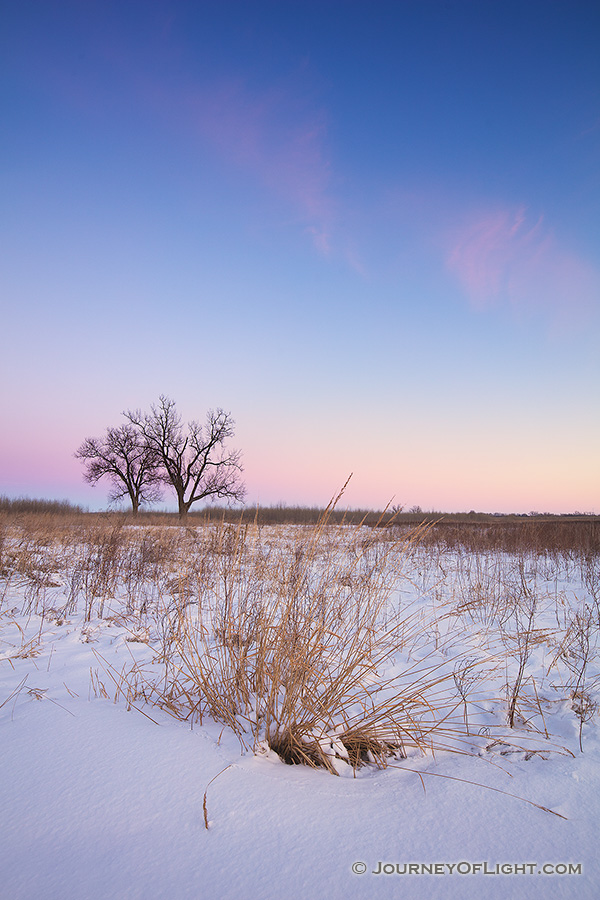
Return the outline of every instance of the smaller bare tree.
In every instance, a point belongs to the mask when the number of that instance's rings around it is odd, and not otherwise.
[[[87,438],[75,453],[75,457],[83,461],[85,466],[84,479],[94,486],[101,478],[105,477],[113,483],[108,500],[112,503],[127,497],[131,502],[133,516],[137,515],[140,505],[145,502],[153,502],[161,498],[161,480],[155,453],[145,442],[137,429],[132,424],[128,423],[116,428],[108,428],[105,435],[100,438]]]
[[[185,519],[193,503],[205,498],[213,499],[224,498],[237,501],[243,500],[246,488],[240,478],[242,470],[239,451],[225,449],[225,443],[234,433],[234,423],[229,414],[220,409],[208,411],[204,427],[194,420],[184,427],[174,401],[162,394],[156,407],[152,405],[150,413],[144,414],[139,410],[125,413],[126,418],[138,431],[161,471],[163,481],[172,486],[177,497],[180,518]]]

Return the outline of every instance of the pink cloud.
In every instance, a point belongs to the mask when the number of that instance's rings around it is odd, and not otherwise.
[[[590,264],[562,246],[541,216],[531,222],[524,207],[513,210],[498,210],[472,217],[469,223],[449,233],[447,241],[446,265],[459,282],[475,308],[482,309],[501,303],[509,303],[518,311],[544,310],[551,313],[554,319],[563,323],[584,319],[600,302],[600,273]]]

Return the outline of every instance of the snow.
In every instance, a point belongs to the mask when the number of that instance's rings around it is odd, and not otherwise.
[[[355,771],[337,756],[331,756],[342,778],[321,769],[285,765],[264,743],[244,752],[232,730],[207,719],[190,726],[156,705],[137,700],[130,707],[109,676],[133,664],[157,666],[151,628],[136,642],[130,621],[115,614],[119,598],[112,598],[104,614],[85,622],[83,605],[63,618],[26,610],[24,582],[16,580],[5,591],[0,622],[0,763],[2,774],[0,852],[0,896],[13,900],[129,898],[214,898],[220,900],[247,898],[436,898],[590,898],[598,896],[597,828],[600,809],[600,747],[596,716],[583,726],[583,753],[579,748],[579,723],[563,690],[550,691],[551,678],[542,671],[552,648],[537,646],[528,667],[543,687],[546,723],[552,742],[522,730],[488,742],[486,752],[463,755],[446,752],[393,759],[385,770],[368,764]],[[553,585],[554,594],[582,600],[585,588],[574,572]],[[415,586],[416,567],[405,590],[428,600],[441,583],[432,577]],[[579,874],[537,874],[547,864],[581,865]],[[528,739],[545,751],[528,754],[518,749]],[[470,650],[477,650],[480,623],[470,632]],[[486,715],[474,705],[468,712],[479,725]],[[501,864],[518,868],[510,874],[494,874]],[[451,574],[443,590],[459,590]],[[497,694],[499,677],[490,674],[490,686]],[[438,874],[416,871],[438,863]],[[52,605],[66,586],[56,583]],[[352,864],[364,864],[364,873],[354,874]],[[485,862],[490,875],[476,869]],[[204,794],[209,827],[205,828]],[[550,626],[549,612],[541,624]]]

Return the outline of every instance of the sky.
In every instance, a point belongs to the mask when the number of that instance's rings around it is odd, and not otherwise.
[[[283,2],[21,1],[0,8],[0,203],[2,337],[0,411],[0,495],[69,499],[93,509],[105,506],[110,485],[86,486],[74,452],[84,439],[121,423],[124,409],[149,409],[162,393],[174,399],[184,420],[204,419],[207,409],[224,408],[237,423],[231,446],[242,450],[248,503],[324,506],[353,473],[343,503],[351,507],[382,508],[389,502],[428,511],[600,511],[600,8],[595,2],[473,2],[313,0]]]

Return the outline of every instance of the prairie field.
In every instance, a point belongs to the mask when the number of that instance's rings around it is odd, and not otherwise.
[[[133,520],[122,515],[6,514],[0,523],[0,708],[5,788],[1,875],[8,897],[162,897],[175,885],[173,896],[309,897],[324,889],[333,897],[388,896],[401,889],[411,896],[476,896],[484,876],[486,896],[595,896],[599,883],[594,834],[598,813],[598,740],[600,588],[600,529],[596,520],[502,522],[403,521],[388,517],[368,524],[325,511],[315,524],[262,524],[259,517],[226,521]]]

